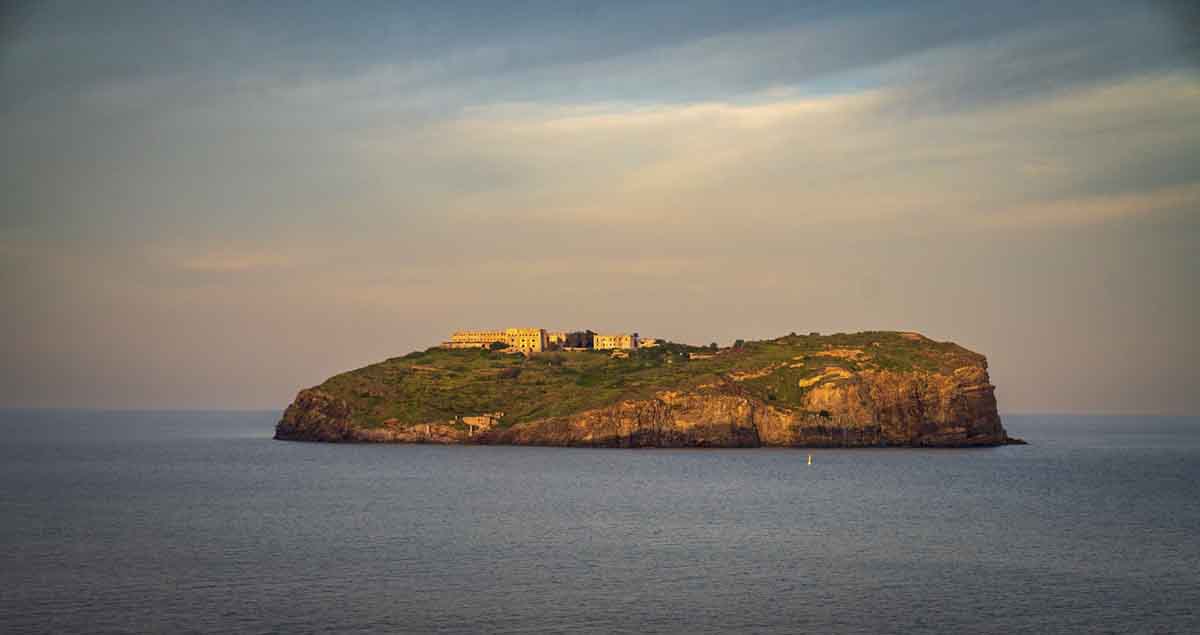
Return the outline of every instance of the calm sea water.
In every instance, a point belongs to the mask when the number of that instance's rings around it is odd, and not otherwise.
[[[1200,632],[1200,419],[1008,416],[1005,427],[1034,445],[974,450],[812,450],[796,450],[587,450],[530,448],[338,445],[270,441],[276,413],[126,413],[5,411],[0,416],[0,632],[590,631],[595,632]]]

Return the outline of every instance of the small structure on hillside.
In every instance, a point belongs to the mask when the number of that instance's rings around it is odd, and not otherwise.
[[[468,427],[469,432],[472,436],[495,427],[504,416],[504,412],[494,412],[473,416],[464,416],[459,418],[459,421]]]

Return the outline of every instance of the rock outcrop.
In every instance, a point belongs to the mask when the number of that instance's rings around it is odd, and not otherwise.
[[[1001,422],[984,358],[972,353],[968,364],[949,370],[891,370],[868,364],[851,371],[840,367],[799,381],[799,402],[782,406],[746,387],[745,377],[756,379],[775,370],[718,375],[717,381],[687,388],[658,390],[651,396],[619,399],[607,405],[558,416],[549,416],[503,425],[475,425],[474,419],[465,424],[462,418],[403,423],[393,417],[372,425],[356,424],[356,409],[347,401],[320,388],[304,389],[286,410],[276,428],[277,439],[344,442],[458,443],[614,447],[878,447],[882,446],[949,447],[987,446],[1021,442],[1009,438]]]

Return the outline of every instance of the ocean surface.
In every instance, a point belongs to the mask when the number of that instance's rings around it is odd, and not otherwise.
[[[1005,416],[1005,427],[1033,445],[971,450],[599,450],[538,448],[339,445],[271,441],[277,413],[9,411],[0,412],[0,632],[737,632],[1113,632],[1200,632],[1200,418]]]

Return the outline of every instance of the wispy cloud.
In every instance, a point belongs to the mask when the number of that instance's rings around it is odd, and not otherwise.
[[[896,109],[909,97],[904,90],[874,90],[825,96],[663,105],[594,104],[588,107],[524,104],[475,107],[456,120],[420,132],[425,144],[405,143],[405,136],[369,135],[360,148],[371,160],[426,161],[447,180],[445,209],[461,216],[632,222],[665,228],[674,220],[736,217],[777,226],[818,223],[925,222],[931,232],[955,226],[993,228],[1000,209],[1048,209],[1064,198],[1087,197],[1093,210],[1106,197],[1087,190],[1093,183],[1147,155],[1193,153],[1200,143],[1200,79],[1187,73],[1141,76],[963,112],[915,114]],[[477,165],[466,174],[506,174],[491,187],[455,189],[456,167]],[[1021,214],[1022,226],[1041,218],[1056,221],[1112,218],[1113,215]],[[1143,195],[1128,188],[1110,193],[1117,201]]]
[[[1161,212],[1180,211],[1200,219],[1200,182],[1181,186],[1154,189],[1149,191],[1126,193],[1103,196],[1086,196],[1075,198],[1033,203],[1027,205],[1001,210],[986,217],[986,224],[998,227],[1025,227],[1041,225],[1082,224],[1099,223],[1149,215]]]

